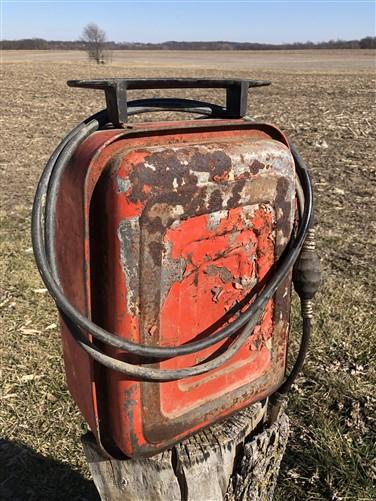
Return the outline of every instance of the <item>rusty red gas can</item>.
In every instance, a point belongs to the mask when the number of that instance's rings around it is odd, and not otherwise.
[[[60,308],[62,317],[61,330],[67,379],[70,391],[99,442],[111,453],[116,450],[133,457],[151,454],[165,448],[211,423],[271,394],[280,385],[285,373],[289,323],[291,272],[287,272],[248,323],[240,321],[268,283],[292,236],[297,216],[295,163],[286,139],[276,127],[240,118],[244,109],[244,93],[253,82],[203,81],[114,81],[75,82],[70,85],[105,89],[108,107],[106,125],[92,132],[88,120],[75,147],[63,146],[56,156],[62,167],[55,175],[58,191],[50,184],[50,194],[54,197],[52,217],[47,214],[47,253],[52,271],[65,298],[80,315],[76,325],[65,306]],[[227,88],[227,108],[179,100],[140,100],[124,108],[125,91],[133,88],[201,86]],[[202,112],[215,117],[204,120],[133,124],[125,123],[131,110],[152,112],[152,108]],[[91,322],[102,336],[94,336],[81,318]],[[230,334],[212,342],[216,335],[227,329]],[[111,345],[106,343],[105,333],[112,333]],[[144,348],[126,349],[124,343]]]

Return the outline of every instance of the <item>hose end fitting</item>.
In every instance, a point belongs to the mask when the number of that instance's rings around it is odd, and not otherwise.
[[[265,422],[267,426],[270,426],[276,422],[285,408],[287,404],[287,394],[283,394],[277,391],[276,393],[272,394],[269,398],[267,414]]]
[[[301,299],[301,315],[303,319],[312,319],[313,317],[313,301],[310,299]]]
[[[308,231],[299,257],[293,269],[293,279],[294,287],[301,300],[301,312],[303,319],[313,319],[313,304],[312,300],[316,293],[320,285],[321,276],[320,269],[320,260],[316,250],[315,239],[315,229],[311,226]]]

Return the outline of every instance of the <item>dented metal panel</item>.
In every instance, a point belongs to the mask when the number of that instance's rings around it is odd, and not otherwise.
[[[169,131],[154,130],[152,135],[135,131],[95,133],[76,155],[76,163],[91,151],[92,156],[87,168],[81,221],[86,239],[83,251],[86,263],[84,272],[90,309],[96,322],[118,335],[139,343],[164,346],[179,345],[211,334],[235,319],[262,286],[289,239],[295,216],[295,176],[293,160],[281,134],[275,128],[239,121],[226,124],[213,121],[207,124],[184,129],[184,123]],[[271,393],[284,375],[289,316],[290,278],[288,276],[265,310],[262,320],[239,352],[222,367],[203,375],[166,383],[140,382],[128,379],[122,374],[96,368],[92,373],[94,412],[85,408],[83,412],[95,413],[99,437],[112,437],[115,445],[125,454],[134,456],[148,454],[167,447],[183,437]],[[153,359],[146,362],[152,366],[177,369],[203,361],[226,348],[226,340],[198,353],[157,362]],[[108,348],[108,354],[131,362],[136,360],[122,351]]]

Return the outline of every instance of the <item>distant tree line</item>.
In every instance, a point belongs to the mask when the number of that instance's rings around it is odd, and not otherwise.
[[[325,42],[302,42],[283,44],[274,44],[243,42],[214,41],[206,42],[187,42],[169,41],[161,43],[148,43],[116,42],[106,41],[104,44],[104,50],[215,50],[294,50],[317,49],[376,49],[376,37],[369,36],[358,40],[352,40],[348,41],[340,40],[332,40]],[[11,40],[4,40],[0,41],[0,50],[6,50],[86,50],[87,46],[83,40],[77,41],[48,41],[43,39],[33,38],[34,39]]]

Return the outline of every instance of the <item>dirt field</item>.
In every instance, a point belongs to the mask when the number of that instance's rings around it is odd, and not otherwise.
[[[155,68],[214,69],[220,68],[224,71],[238,71],[261,70],[309,72],[323,71],[328,72],[348,72],[354,71],[371,72],[375,66],[374,51],[370,50],[330,50],[310,51],[183,51],[114,51],[110,54],[111,64],[127,67],[147,68],[151,66]],[[2,52],[2,62],[39,62],[72,63],[81,64],[87,62],[87,54],[82,51],[33,51],[11,50]]]
[[[374,199],[376,195],[374,61],[373,51],[336,51],[268,54],[264,53],[129,53],[114,56],[112,65],[98,67],[87,63],[80,53],[64,53],[48,60],[43,53],[12,53],[3,53],[1,100],[2,119],[1,172],[1,284],[0,298],[2,343],[0,428],[2,432],[0,468],[0,500],[90,500],[97,499],[85,465],[79,439],[85,426],[65,387],[55,309],[44,289],[33,260],[30,238],[30,213],[35,187],[42,168],[60,138],[82,119],[103,106],[102,93],[69,88],[64,84],[67,79],[107,76],[184,76],[265,78],[273,81],[273,86],[250,92],[249,114],[258,119],[278,124],[298,146],[310,166],[316,189],[318,237],[323,269],[323,283],[316,304],[315,330],[305,370],[290,398],[289,413],[292,424],[292,433],[277,488],[276,499],[375,500],[376,465],[374,450],[376,440],[375,363],[376,323],[374,315],[376,236]],[[222,101],[221,92],[205,91],[199,94],[204,99]],[[296,304],[294,330],[298,330]]]

